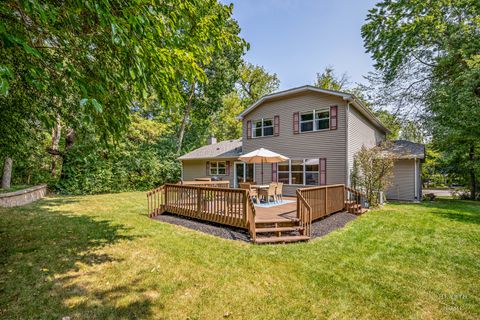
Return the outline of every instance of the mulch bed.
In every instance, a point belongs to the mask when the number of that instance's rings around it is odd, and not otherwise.
[[[153,219],[187,228],[226,239],[234,240],[238,240],[246,242],[251,242],[247,230],[227,226],[209,222],[176,215],[168,213],[163,214],[155,217]],[[324,236],[333,231],[343,227],[347,222],[354,220],[358,216],[347,212],[339,212],[322,219],[313,222],[311,228],[311,239]]]

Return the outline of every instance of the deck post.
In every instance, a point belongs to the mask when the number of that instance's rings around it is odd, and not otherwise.
[[[168,207],[168,185],[165,185],[164,189],[165,197],[165,210],[169,210],[167,209]]]
[[[201,196],[202,188],[198,188],[197,191],[197,213],[203,220],[202,209],[202,203]]]
[[[328,187],[329,189],[328,184],[325,189],[325,215],[329,214],[328,213]]]

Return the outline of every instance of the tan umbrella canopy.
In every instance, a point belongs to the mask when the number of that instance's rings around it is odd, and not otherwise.
[[[264,148],[261,148],[241,156],[240,155],[239,160],[248,163],[262,163],[261,171],[262,179],[262,185],[263,183],[263,163],[277,163],[286,161],[290,159],[280,154],[276,153]]]

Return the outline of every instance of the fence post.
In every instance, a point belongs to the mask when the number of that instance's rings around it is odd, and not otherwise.
[[[245,223],[250,229],[250,216],[249,218],[247,195],[250,192],[246,190],[242,193],[243,197],[242,201],[243,203],[243,214],[245,218]]]
[[[327,206],[328,200],[328,188],[330,187],[326,186],[325,189],[325,214],[323,215],[327,215],[328,213],[328,204]]]
[[[165,185],[165,189],[164,187],[165,193],[165,209],[167,210],[169,203],[169,192],[168,194],[169,189],[168,185]]]
[[[201,193],[202,189],[203,188],[199,187],[197,189],[197,214],[202,218],[203,218],[202,214]]]

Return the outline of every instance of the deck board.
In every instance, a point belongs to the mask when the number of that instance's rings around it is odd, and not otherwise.
[[[297,205],[296,201],[296,197],[284,197],[284,200],[292,200],[295,202],[280,205],[268,208],[261,207],[255,206],[256,215],[255,220],[257,222],[266,221],[264,220],[281,219],[287,221],[291,220],[292,218],[296,218],[296,209]]]

